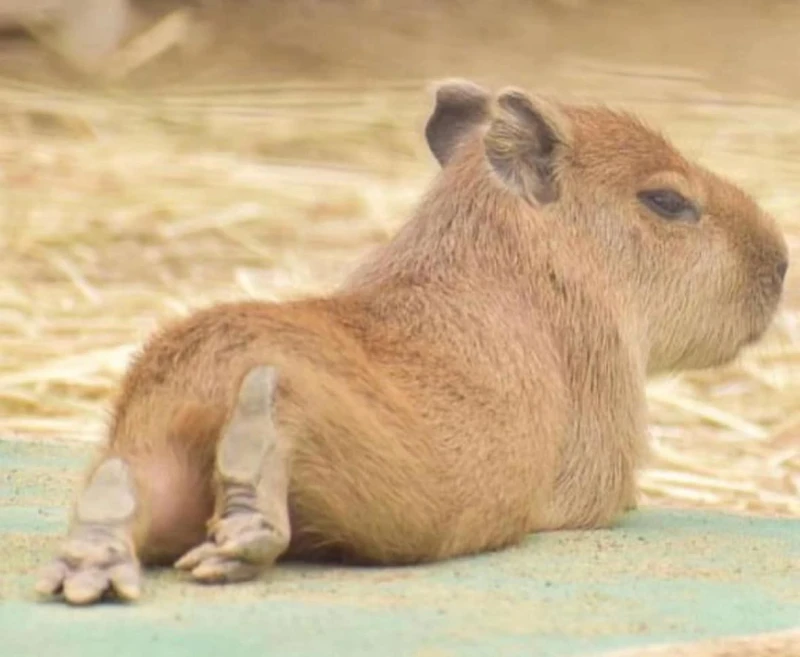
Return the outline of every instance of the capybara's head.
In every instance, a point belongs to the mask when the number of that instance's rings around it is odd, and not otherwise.
[[[541,236],[561,241],[565,250],[571,249],[571,240],[588,240],[598,246],[611,281],[625,292],[628,312],[635,313],[643,337],[648,372],[709,367],[729,362],[746,345],[758,339],[769,326],[779,304],[788,263],[787,245],[776,221],[739,187],[685,157],[663,136],[633,116],[601,106],[560,104],[511,87],[493,95],[470,81],[452,80],[438,85],[435,108],[428,121],[426,135],[431,152],[445,169],[459,166],[458,161],[478,148],[485,163],[482,170],[502,194],[514,196],[526,212],[541,219],[539,226],[553,225],[553,235]]]

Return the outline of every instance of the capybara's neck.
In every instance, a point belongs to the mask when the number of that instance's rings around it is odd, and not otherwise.
[[[509,193],[494,181],[485,164],[485,159],[479,143],[466,144],[461,158],[442,170],[410,218],[393,239],[365,260],[351,275],[346,284],[348,288],[399,283],[403,281],[420,285],[430,282],[462,281],[475,275],[487,282],[507,284],[527,270],[535,236],[525,221],[524,201]]]

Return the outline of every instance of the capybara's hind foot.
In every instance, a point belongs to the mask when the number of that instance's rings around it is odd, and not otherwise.
[[[53,595],[61,592],[68,603],[82,605],[93,603],[108,593],[116,594],[121,600],[134,600],[140,596],[140,566],[135,554],[130,527],[136,508],[136,495],[132,476],[128,466],[121,458],[115,457],[106,460],[97,468],[77,501],[74,524],[57,557],[42,570],[35,588],[41,595]]]
[[[289,527],[287,503],[288,469],[286,454],[279,441],[272,414],[277,375],[273,368],[260,366],[251,370],[243,380],[232,417],[223,430],[217,453],[216,474],[218,485],[215,514],[209,524],[209,539],[189,552],[176,562],[175,567],[190,573],[195,580],[207,583],[232,582],[252,579],[276,560],[289,544]]]
[[[262,514],[256,510],[246,511],[242,508],[231,512],[228,516],[214,521],[209,531],[210,539],[187,553],[175,563],[176,568],[191,572],[192,577],[196,580],[209,583],[220,582],[233,582],[253,579],[267,566],[274,562],[287,545],[280,533],[270,526]]]

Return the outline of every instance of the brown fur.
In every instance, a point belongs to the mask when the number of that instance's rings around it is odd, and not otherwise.
[[[534,531],[609,526],[635,502],[634,474],[646,454],[645,380],[649,374],[726,363],[767,328],[779,301],[787,247],[774,221],[737,187],[685,158],[662,137],[628,115],[600,107],[564,106],[509,89],[494,98],[476,86],[455,81],[442,84],[426,135],[443,168],[411,218],[395,238],[368,258],[333,296],[282,303],[245,302],[216,305],[170,325],[152,337],[125,376],[102,457],[119,455],[132,465],[140,502],[133,539],[144,562],[172,561],[203,538],[214,503],[213,471],[216,445],[245,373],[258,364],[273,365],[281,375],[275,410],[280,436],[291,459],[291,555],[311,558],[337,556],[372,563],[414,563],[502,548]],[[700,222],[666,221],[639,203],[636,192],[654,186],[677,189],[702,209]]]

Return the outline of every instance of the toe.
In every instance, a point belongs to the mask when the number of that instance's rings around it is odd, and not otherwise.
[[[66,578],[64,585],[64,596],[67,602],[78,605],[87,604],[96,601],[101,597],[108,587],[109,582],[107,573],[97,568],[86,568]]]
[[[139,565],[133,562],[125,562],[112,568],[109,573],[109,577],[114,590],[121,599],[126,600],[135,600],[140,596],[141,588],[141,578]]]
[[[64,580],[67,577],[69,570],[66,564],[62,560],[58,559],[49,563],[43,568],[39,572],[37,581],[35,585],[35,590],[42,595],[53,595],[61,590]]]
[[[193,578],[199,581],[210,582],[225,581],[225,571],[229,569],[231,562],[221,557],[212,554],[200,562],[192,569],[191,573]]]
[[[190,571],[197,567],[200,563],[214,555],[217,551],[216,545],[210,542],[206,542],[192,549],[181,557],[174,565],[175,569]]]
[[[215,556],[204,561],[191,571],[193,578],[200,582],[209,583],[236,582],[251,579],[257,574],[259,569],[255,566],[240,561],[227,559]]]

